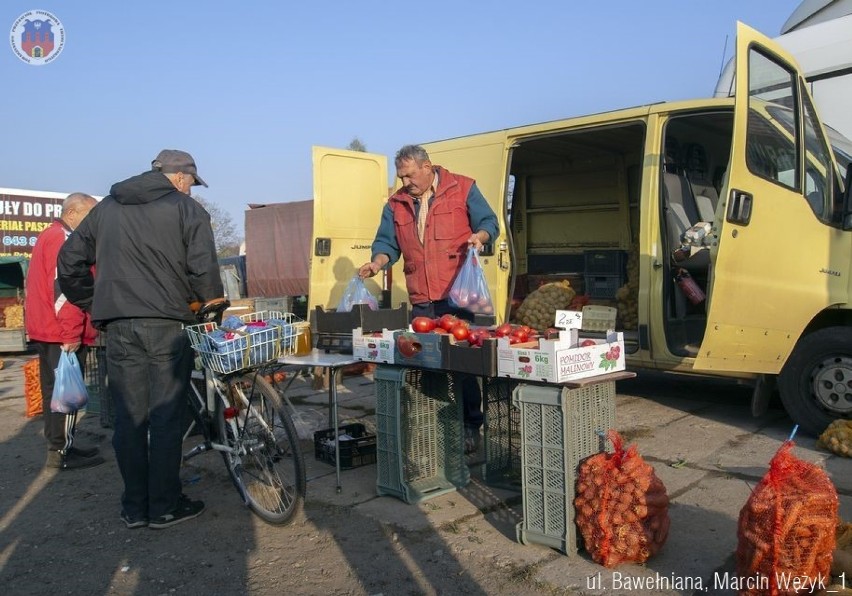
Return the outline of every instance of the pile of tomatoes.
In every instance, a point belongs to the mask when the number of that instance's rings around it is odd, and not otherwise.
[[[411,324],[412,330],[417,333],[432,333],[452,335],[456,341],[467,341],[471,347],[481,347],[484,341],[491,338],[507,337],[510,344],[523,343],[535,340],[541,337],[549,338],[558,334],[558,330],[549,329],[542,334],[528,326],[505,323],[493,329],[484,327],[472,327],[469,322],[450,314],[446,314],[439,318],[435,319],[423,316],[414,318]]]

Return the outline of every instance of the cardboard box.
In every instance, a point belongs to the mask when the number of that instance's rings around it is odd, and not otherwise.
[[[491,338],[483,341],[483,345],[479,347],[471,347],[467,341],[455,343],[448,340],[445,347],[446,351],[445,363],[447,371],[466,373],[486,377],[497,377],[497,338]]]
[[[375,337],[370,333],[364,334],[360,328],[353,329],[353,356],[363,361],[390,364],[394,364],[395,331],[386,329],[382,330],[380,337]]]
[[[554,383],[561,383],[618,371],[625,369],[625,355],[623,333],[610,332],[605,339],[585,339],[581,341],[590,345],[581,346],[576,328],[560,332],[559,338],[554,340],[540,340],[538,349],[527,347],[525,343],[520,347],[512,347],[507,338],[498,338],[497,356],[498,376],[506,376],[514,378]]]
[[[405,330],[394,331],[394,363],[398,365],[406,365],[419,368],[446,369],[446,356],[450,341],[449,335],[432,333],[417,333]],[[397,344],[397,338],[404,333],[413,336],[412,340],[419,344],[419,351],[412,356],[406,357],[401,353]]]

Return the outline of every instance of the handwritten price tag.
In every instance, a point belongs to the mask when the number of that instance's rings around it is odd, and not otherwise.
[[[582,320],[583,316],[581,311],[577,311],[557,310],[555,317],[555,327],[565,329],[582,329]]]

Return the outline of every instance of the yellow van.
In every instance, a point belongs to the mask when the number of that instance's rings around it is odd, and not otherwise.
[[[509,319],[513,297],[520,300],[540,282],[565,278],[595,303],[619,307],[618,327],[625,333],[629,367],[740,377],[756,383],[753,411],[761,411],[776,385],[789,415],[806,431],[819,434],[833,418],[852,418],[852,319],[850,267],[852,240],[848,173],[852,143],[835,133],[828,137],[793,59],[776,44],[745,25],[738,24],[736,97],[656,104],[491,132],[424,144],[433,162],[474,179],[501,219],[500,235],[486,251],[483,261],[499,321]],[[387,193],[387,162],[384,156],[314,148],[315,214],[310,298],[313,305],[333,306],[358,266],[370,259],[370,247]],[[386,279],[375,278],[389,306],[406,300],[403,276],[392,270]]]

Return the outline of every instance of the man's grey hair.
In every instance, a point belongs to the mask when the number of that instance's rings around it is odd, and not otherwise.
[[[68,195],[64,200],[62,206],[62,212],[64,213],[70,210],[74,210],[92,202],[96,202],[95,198],[87,194],[79,192],[75,192]]]
[[[395,165],[397,166],[401,165],[403,161],[414,160],[418,165],[422,165],[425,161],[430,161],[429,155],[423,147],[419,145],[405,145],[396,153],[395,160]]]

